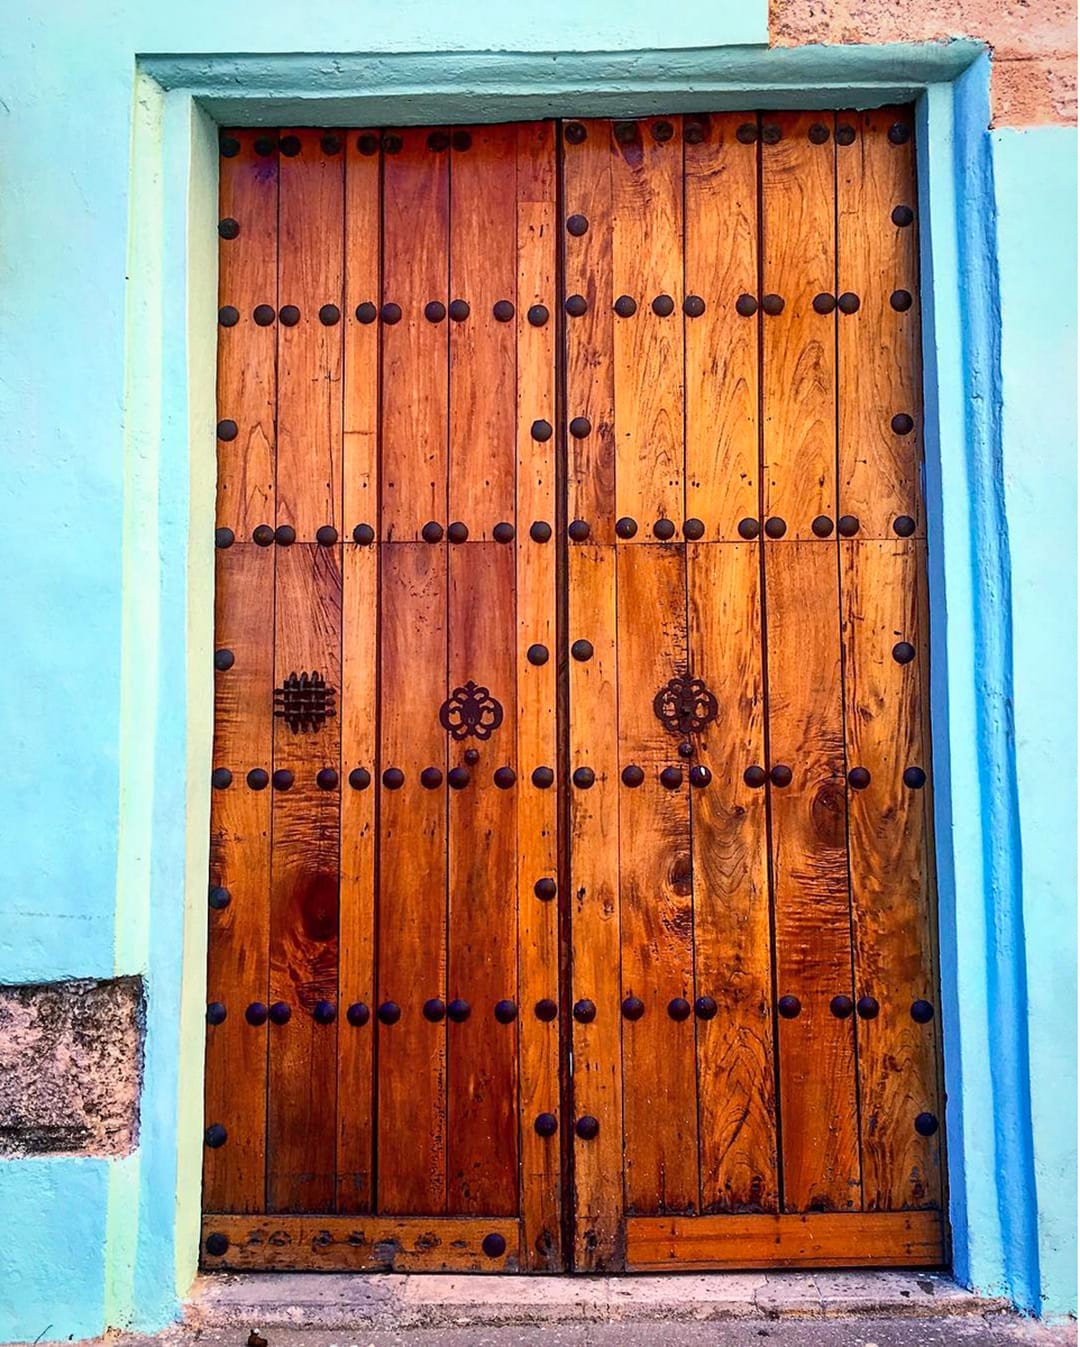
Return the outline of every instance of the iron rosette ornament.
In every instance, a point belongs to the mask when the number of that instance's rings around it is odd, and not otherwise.
[[[688,675],[674,677],[656,693],[653,704],[654,713],[664,726],[673,733],[684,736],[701,730],[715,719],[718,713],[718,703],[715,696],[702,680]]]
[[[488,740],[502,723],[504,714],[502,705],[491,693],[487,687],[468,680],[464,685],[454,688],[450,696],[443,704],[439,712],[439,722],[456,742],[471,737],[484,741]]]

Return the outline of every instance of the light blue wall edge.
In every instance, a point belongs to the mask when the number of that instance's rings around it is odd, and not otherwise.
[[[216,159],[212,120],[356,124],[391,119],[423,121],[539,115],[572,105],[577,113],[788,104],[845,105],[919,96],[928,491],[930,511],[936,798],[951,1215],[956,1273],[981,1291],[1009,1295],[1025,1308],[1060,1313],[1075,1307],[1073,1188],[1056,1180],[1068,1157],[1054,1097],[1032,1109],[1027,1086],[1036,1061],[1074,1079],[1075,1063],[1050,1013],[1029,1019],[1029,985],[1046,1004],[1046,973],[1069,976],[1069,953],[1057,910],[1075,891],[1050,869],[1030,871],[1019,844],[1025,821],[1036,831],[1048,788],[1033,771],[1039,744],[1014,756],[1014,706],[1033,716],[1043,695],[1065,714],[1059,685],[1015,685],[1009,598],[1043,574],[1029,548],[1043,475],[1019,463],[1011,493],[1003,486],[1003,384],[998,271],[1015,283],[1025,273],[999,249],[987,107],[988,67],[971,43],[928,48],[810,50],[753,53],[767,79],[763,95],[748,52],[697,52],[667,56],[241,57],[149,57],[140,62],[135,81],[128,273],[141,281],[128,292],[123,470],[125,587],[120,797],[125,803],[113,958],[95,958],[92,946],[22,960],[10,944],[0,972],[31,977],[90,971],[147,971],[149,992],[147,1071],[140,1150],[126,1162],[36,1161],[0,1163],[0,1209],[16,1211],[39,1237],[2,1252],[0,1283],[19,1290],[17,1305],[0,1294],[0,1338],[85,1336],[111,1325],[153,1330],[174,1316],[196,1266],[200,1135],[176,1122],[199,1107],[201,1055],[180,1048],[202,1040],[208,757],[210,597],[205,558],[212,523],[213,403],[203,335],[213,330],[214,276],[205,241],[213,238]],[[1039,894],[1038,943],[1024,939],[1029,875]],[[1057,462],[1067,464],[1074,424],[1067,409],[1058,415]],[[1023,380],[1023,327],[1010,345],[1011,308],[1005,347]],[[115,209],[103,208],[103,243],[114,244]],[[1069,159],[1065,145],[1044,150],[1043,167]],[[1068,466],[1058,469],[1050,495],[1057,506]],[[376,89],[370,76],[375,59],[390,73]],[[74,367],[92,369],[94,353],[80,350]],[[102,847],[100,812],[87,848]],[[1012,228],[1007,246],[1030,248]],[[72,1201],[80,1204],[77,1224],[65,1219]],[[1022,510],[1019,555],[1013,507]],[[94,611],[93,566],[85,603]],[[1037,499],[1018,501],[1032,479]]]

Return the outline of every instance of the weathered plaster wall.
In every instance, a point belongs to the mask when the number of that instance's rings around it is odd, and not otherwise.
[[[875,43],[940,40],[951,37],[976,37],[991,47],[993,120],[996,127],[1077,123],[1077,8],[1075,0],[951,0],[947,5],[940,0],[771,0],[769,22],[770,40],[776,44],[829,43]]]

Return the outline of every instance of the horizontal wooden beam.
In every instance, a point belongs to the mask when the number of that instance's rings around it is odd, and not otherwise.
[[[630,1218],[627,1223],[627,1267],[632,1270],[715,1269],[940,1266],[946,1262],[946,1235],[943,1214],[937,1211],[818,1213],[801,1214],[664,1217]]]
[[[520,1231],[517,1217],[456,1217],[302,1216],[206,1214],[202,1226],[201,1265],[205,1270],[262,1270],[514,1272],[520,1265]]]

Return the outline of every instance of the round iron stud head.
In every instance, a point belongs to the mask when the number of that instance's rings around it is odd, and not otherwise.
[[[549,321],[550,315],[548,308],[542,304],[537,304],[530,307],[527,312],[527,320],[530,325],[534,327],[542,327]]]
[[[694,1012],[699,1019],[706,1021],[713,1019],[718,1011],[718,1005],[714,998],[708,995],[703,995],[696,998],[694,1005]]]
[[[858,766],[852,768],[848,773],[847,779],[850,786],[856,790],[862,790],[869,786],[871,779],[871,773],[864,767]]]
[[[791,783],[793,775],[791,767],[785,764],[775,764],[770,770],[769,774],[772,784],[778,787],[786,787]]]
[[[892,526],[894,531],[899,537],[906,538],[912,536],[916,529],[916,521],[911,516],[905,515],[901,515],[894,520]]]
[[[531,775],[532,784],[539,789],[549,789],[554,783],[555,777],[553,769],[547,766],[541,766],[534,769]]]
[[[395,790],[399,789],[403,786],[405,778],[404,772],[400,769],[396,768],[387,768],[382,775],[382,782],[384,787],[390,790]]]
[[[230,649],[221,648],[215,651],[214,658],[214,666],[217,671],[227,671],[231,669],[235,662],[235,655]]]
[[[758,520],[750,517],[745,517],[739,521],[737,528],[740,537],[746,540],[752,540],[757,538],[760,533],[760,525]]]
[[[206,1146],[211,1149],[215,1149],[219,1148],[225,1144],[227,1140],[227,1129],[221,1124],[212,1124],[205,1129],[204,1136],[204,1141]]]
[[[215,910],[222,910],[228,907],[231,900],[231,894],[229,890],[222,886],[211,886],[209,890],[208,901],[210,907]]]
[[[267,327],[273,324],[276,315],[273,307],[268,304],[259,304],[252,310],[252,317],[257,326],[263,327]]]
[[[553,433],[553,427],[547,420],[539,419],[533,422],[530,428],[530,433],[533,440],[539,442],[544,442],[549,441]]]
[[[675,304],[673,298],[669,295],[662,293],[654,298],[651,305],[652,310],[657,316],[664,317],[668,317],[674,312]]]
[[[516,775],[513,769],[508,766],[503,766],[495,770],[493,777],[494,784],[500,789],[508,789],[514,785],[516,780]]]
[[[341,315],[340,310],[336,305],[329,303],[321,306],[318,313],[320,323],[325,326],[332,326],[337,324],[340,320]]]
[[[320,138],[320,146],[324,154],[331,156],[338,154],[341,150],[341,141],[339,137],[331,134],[327,134]]]
[[[632,121],[623,121],[615,124],[614,135],[617,143],[625,146],[633,143],[638,137],[638,131],[636,123]]]
[[[666,789],[675,790],[681,787],[683,778],[682,768],[677,766],[668,766],[663,769],[659,775],[660,782]]]
[[[587,417],[574,417],[569,424],[569,433],[575,438],[582,439],[588,436],[591,431],[591,423]]]
[[[293,786],[295,779],[294,773],[290,769],[279,768],[274,771],[273,776],[273,785],[275,790],[284,791],[289,789]]]
[[[684,314],[688,317],[693,318],[701,317],[706,312],[706,304],[704,299],[697,295],[689,295],[684,300],[682,305]]]
[[[217,438],[224,442],[230,442],[236,439],[238,434],[238,427],[236,422],[231,419],[225,419],[218,422],[216,430]]]
[[[207,1238],[204,1246],[207,1254],[211,1256],[218,1257],[223,1256],[227,1251],[230,1246],[228,1238],[222,1233],[216,1232],[212,1232]]]
[[[683,997],[676,997],[669,1001],[667,1011],[669,1018],[677,1022],[682,1022],[688,1019],[692,1013],[692,1009],[688,1000]]]
[[[312,1015],[315,1022],[321,1025],[327,1025],[333,1023],[336,1019],[337,1013],[335,1005],[331,1001],[321,1000],[313,1007]]]
[[[464,760],[467,765],[474,766],[480,761],[480,753],[478,749],[474,748],[467,748],[464,753]]]
[[[355,312],[356,319],[362,324],[368,325],[374,322],[378,315],[378,311],[374,303],[368,302],[362,302],[357,305]]]
[[[637,302],[630,296],[625,294],[618,297],[613,305],[614,311],[620,318],[630,318],[637,312]]]
[[[755,789],[763,787],[767,779],[767,774],[764,768],[758,765],[751,765],[744,770],[743,777],[745,784]]]
[[[861,302],[860,297],[853,292],[843,292],[838,297],[837,302],[837,306],[841,312],[846,315],[854,314],[860,308]]]
[[[657,520],[653,527],[654,536],[663,541],[667,541],[674,537],[676,531],[676,527],[673,520],[666,518],[662,518]]]
[[[366,523],[356,524],[352,532],[353,541],[358,544],[364,546],[370,545],[374,542],[375,536],[375,532],[372,526]]]
[[[361,1002],[351,1003],[346,1012],[346,1018],[349,1024],[354,1027],[363,1027],[370,1021],[370,1011],[368,1006]]]
[[[632,1022],[640,1020],[645,1012],[645,1006],[643,1000],[636,996],[631,995],[624,998],[621,1005],[621,1011],[624,1018]]]
[[[260,1027],[266,1023],[269,1018],[270,1012],[269,1007],[263,1002],[253,1002],[245,1009],[245,1020],[254,1027]]]
[[[497,1022],[504,1025],[512,1023],[517,1018],[518,1010],[515,1002],[510,999],[500,999],[494,1006],[494,1016]]]
[[[623,768],[621,775],[622,783],[628,787],[635,788],[639,786],[643,783],[645,776],[644,771],[638,764],[630,764]]]
[[[835,139],[837,144],[843,146],[848,146],[854,143],[856,136],[855,128],[849,124],[841,124],[836,128]]]
[[[914,212],[912,208],[905,204],[899,204],[892,209],[891,216],[892,223],[898,227],[902,228],[910,226],[914,221]]]
[[[573,784],[580,789],[588,789],[595,783],[595,773],[590,767],[578,767],[573,774]]]
[[[917,766],[909,766],[904,770],[903,777],[903,784],[910,789],[920,789],[925,785],[926,779],[926,775],[923,769]]]
[[[388,325],[394,325],[401,321],[402,313],[401,306],[391,301],[383,304],[380,311],[380,315],[383,322]]]
[[[369,157],[376,154],[379,148],[379,137],[373,133],[367,132],[359,135],[357,141],[357,149],[361,154]]]
[[[550,541],[552,534],[552,526],[546,521],[534,521],[530,528],[529,533],[530,537],[534,542],[543,543]]]
[[[638,528],[637,522],[632,517],[624,516],[616,521],[615,530],[618,537],[624,539],[629,539],[636,535]]]
[[[443,529],[441,525],[434,521],[429,521],[423,527],[421,531],[421,536],[424,541],[430,544],[434,544],[440,542],[443,537]]]
[[[737,299],[735,304],[736,312],[743,317],[751,317],[757,312],[758,304],[756,297],[748,293],[742,293]]]
[[[670,121],[664,120],[660,120],[652,124],[651,128],[651,132],[655,140],[660,143],[664,143],[670,141],[674,135],[674,126]]]
[[[543,998],[537,1002],[534,1008],[534,1012],[537,1019],[545,1023],[549,1023],[555,1020],[558,1014],[558,1008],[557,1004],[553,999],[547,998]]]
[[[427,147],[434,152],[439,153],[446,151],[450,145],[450,136],[444,131],[433,131],[427,138]]]
[[[463,130],[455,130],[452,134],[452,145],[455,150],[459,152],[466,152],[471,148],[472,142],[471,134]]]
[[[471,777],[468,767],[456,766],[449,770],[447,777],[448,784],[453,789],[458,790],[462,789],[468,785]]]
[[[212,786],[216,789],[226,789],[231,785],[232,779],[232,773],[229,768],[220,767],[213,770],[212,775]]]
[[[281,524],[275,530],[275,542],[280,546],[290,546],[296,541],[296,532],[293,526],[286,524]]]
[[[271,545],[275,540],[275,532],[272,526],[268,524],[260,524],[253,530],[252,537],[253,541],[259,546],[264,547]]]
[[[692,742],[685,740],[679,743],[677,750],[680,757],[685,758],[693,757],[694,749]]]
[[[935,1014],[933,1005],[929,1002],[923,999],[917,999],[912,1003],[910,1011],[911,1017],[916,1023],[923,1024],[928,1023],[933,1020]]]
[[[574,641],[571,647],[571,655],[576,661],[585,662],[591,659],[594,653],[594,648],[591,642],[585,639],[579,639]]]
[[[574,237],[581,237],[588,231],[589,223],[585,215],[581,214],[574,214],[569,217],[566,222],[567,232]]]
[[[827,315],[832,313],[836,307],[836,300],[834,296],[826,292],[821,292],[815,296],[812,302],[812,306],[815,312],[821,315]]]
[[[934,1115],[928,1112],[924,1112],[917,1115],[914,1124],[915,1129],[918,1134],[924,1137],[928,1137],[934,1135],[938,1129],[938,1120]]]
[[[506,1250],[506,1241],[503,1235],[494,1232],[486,1235],[482,1242],[482,1250],[487,1257],[494,1259],[503,1256]]]
[[[219,137],[219,150],[222,157],[229,158],[235,157],[240,152],[241,146],[240,142],[236,137],[224,134]]]
[[[447,312],[445,304],[437,300],[427,302],[424,309],[425,319],[432,324],[436,324],[444,320]]]
[[[786,534],[787,528],[786,521],[780,517],[774,516],[766,520],[765,527],[765,535],[771,539],[778,539],[782,537]]]
[[[576,519],[569,524],[568,531],[568,536],[572,541],[583,542],[587,540],[590,534],[590,526],[587,521]]]
[[[270,775],[265,769],[259,768],[252,768],[247,774],[246,780],[249,787],[253,790],[263,790],[270,784]]]
[[[443,775],[441,770],[433,766],[423,769],[420,775],[420,781],[423,788],[429,790],[434,790],[441,786],[443,779]]]
[[[768,145],[773,145],[779,143],[782,138],[782,131],[780,126],[776,124],[766,123],[761,127],[761,138],[762,142]]]
[[[587,301],[583,295],[575,294],[568,297],[564,305],[566,313],[572,317],[579,317],[584,316],[588,309]]]
[[[455,521],[450,523],[447,529],[447,537],[450,542],[454,544],[460,544],[466,542],[469,536],[469,530],[466,524],[460,521]]]
[[[801,1011],[801,1003],[798,997],[791,995],[780,996],[777,1006],[780,1016],[786,1019],[791,1019],[797,1017]]]
[[[537,1116],[534,1123],[534,1129],[539,1136],[547,1138],[555,1135],[558,1129],[557,1117],[552,1113],[544,1112]]]
[[[833,997],[830,1002],[830,1011],[837,1019],[845,1019],[852,1015],[854,1008],[854,1004],[851,997],[847,995],[841,994]]]
[[[292,135],[288,135],[281,138],[279,145],[280,152],[287,157],[295,157],[300,154],[302,146],[299,137]],[[273,151],[270,150],[258,150],[259,145],[266,142],[256,141],[257,152],[267,154]]]
[[[384,153],[389,154],[396,154],[401,151],[403,144],[403,140],[400,135],[393,133],[384,133],[381,139],[381,143]]]
[[[446,1005],[440,998],[432,998],[425,1001],[422,1010],[423,1017],[429,1022],[438,1023],[445,1019],[446,1013]]]
[[[880,1011],[879,1001],[872,996],[866,995],[859,998],[856,1004],[856,1009],[859,1016],[864,1019],[873,1019],[877,1017]]]
[[[218,231],[219,235],[223,240],[230,241],[235,239],[240,234],[240,228],[239,223],[235,219],[227,217],[219,220]]]
[[[288,304],[283,306],[279,309],[278,316],[280,323],[287,327],[294,327],[299,323],[301,315],[298,306],[292,304]]]
[[[334,544],[338,541],[338,530],[332,525],[323,525],[316,531],[316,542],[323,546],[330,546]]]
[[[594,1140],[599,1133],[600,1127],[599,1121],[593,1115],[584,1115],[577,1120],[575,1127],[575,1131],[578,1137],[583,1140]]]
[[[215,534],[215,547],[222,550],[226,549],[231,546],[235,540],[235,535],[233,530],[227,527],[221,527],[216,529]]]
[[[549,652],[547,647],[542,644],[537,643],[530,646],[527,651],[527,659],[530,664],[536,666],[541,666],[547,663],[549,658]]]
[[[386,1025],[392,1025],[398,1022],[401,1017],[401,1011],[400,1006],[396,1003],[391,1001],[387,1001],[378,1006],[377,1015],[380,1022]]]
[[[358,767],[351,770],[348,778],[349,786],[355,790],[363,790],[368,788],[371,783],[371,774],[366,768]]]
[[[269,1016],[271,1023],[277,1026],[282,1026],[286,1024],[290,1021],[292,1013],[291,1008],[288,1003],[281,1001],[277,1001],[270,1006]]]
[[[854,537],[859,532],[860,524],[858,517],[851,515],[844,515],[839,518],[837,525],[838,531],[841,536],[847,538]]]
[[[833,531],[833,522],[828,516],[822,515],[815,517],[811,524],[811,529],[815,536],[821,538],[829,537]]]
[[[888,134],[888,139],[891,144],[899,146],[907,143],[910,138],[911,133],[910,129],[906,124],[898,122],[893,124],[889,129]]]
[[[499,300],[494,304],[492,312],[494,317],[497,321],[505,323],[511,321],[515,315],[515,306],[510,300]]]
[[[682,529],[683,535],[687,540],[696,541],[702,538],[705,533],[705,525],[703,521],[697,518],[692,518],[685,520]]]
[[[690,784],[694,787],[699,788],[703,788],[709,785],[712,779],[711,773],[709,769],[703,765],[698,764],[690,768],[689,775]]]
[[[916,652],[914,646],[909,642],[905,641],[901,641],[894,644],[891,654],[894,661],[899,664],[905,665],[911,662],[915,659]]]
[[[536,881],[533,887],[534,894],[539,899],[543,901],[550,901],[554,899],[557,891],[556,880],[547,876]]]
[[[496,523],[492,531],[492,537],[497,542],[505,544],[511,542],[515,535],[515,531],[514,527],[511,523],[504,521]]]
[[[890,424],[893,432],[898,435],[905,435],[910,433],[914,427],[914,419],[907,413],[898,413],[892,417]]]
[[[685,142],[692,145],[697,145],[703,143],[707,136],[707,128],[702,122],[685,120],[683,128],[683,137]]]
[[[913,295],[908,291],[903,289],[899,289],[892,292],[890,296],[890,304],[893,309],[899,312],[905,312],[911,308],[913,303]]]
[[[206,1020],[209,1025],[219,1025],[227,1018],[227,1010],[223,1003],[214,1001],[207,1004],[206,1011]]]
[[[736,131],[736,138],[739,143],[746,145],[752,144],[756,142],[758,138],[758,129],[755,123],[747,122],[739,125]]]
[[[564,132],[565,140],[572,145],[579,145],[584,143],[587,137],[587,131],[585,126],[579,122],[571,122],[566,125]]]
[[[818,122],[814,122],[808,129],[808,138],[811,143],[818,145],[824,144],[828,141],[830,134],[829,129],[825,124]]]
[[[471,1007],[468,1002],[460,998],[455,998],[449,1002],[447,1009],[448,1016],[453,1023],[461,1023],[467,1020],[471,1013]]]
[[[225,327],[230,327],[234,326],[239,322],[240,316],[239,310],[235,306],[229,305],[219,307],[218,316],[218,321],[220,326]]]

